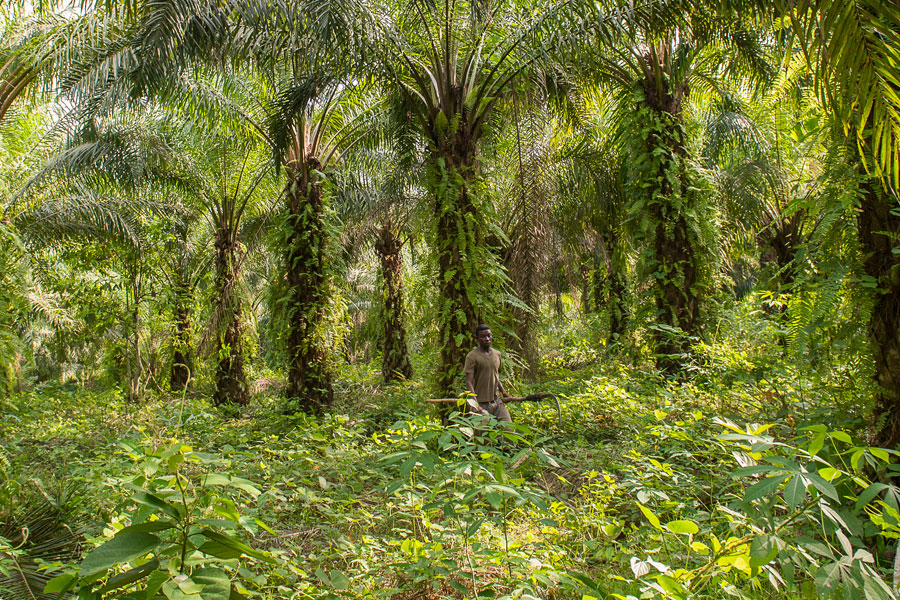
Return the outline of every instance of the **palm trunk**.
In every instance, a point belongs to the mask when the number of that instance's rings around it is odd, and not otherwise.
[[[190,305],[191,301],[191,292],[189,284],[180,281],[176,286],[173,311],[174,328],[173,339],[173,353],[170,377],[170,389],[174,391],[183,390],[188,384],[194,369],[192,352],[191,319]]]
[[[236,233],[227,228],[220,228],[216,233],[216,276],[215,283],[218,300],[217,308],[220,325],[216,387],[213,397],[214,405],[234,404],[243,405],[249,403],[249,394],[244,367],[244,359],[242,345],[242,303],[236,288],[239,240]]]
[[[520,212],[510,233],[510,242],[504,257],[507,270],[516,296],[527,309],[513,304],[510,309],[515,337],[510,341],[510,345],[520,357],[524,376],[529,381],[535,382],[540,362],[540,358],[535,337],[536,318],[540,310],[540,289],[546,264],[542,250],[544,243],[541,234],[540,199],[530,198],[517,208]]]
[[[478,320],[474,300],[479,288],[476,279],[485,275],[484,270],[490,266],[475,264],[481,238],[479,216],[471,194],[475,179],[475,141],[465,133],[466,129],[461,125],[460,130],[432,153],[426,180],[434,199],[433,212],[436,225],[434,248],[437,256],[438,280],[437,322],[439,337],[440,366],[437,379],[441,394],[452,395],[456,390],[456,384]]]
[[[691,191],[686,162],[687,154],[681,122],[681,108],[682,94],[658,93],[655,82],[647,81],[644,87],[645,96],[644,105],[651,115],[648,134],[644,138],[643,152],[652,166],[643,184],[651,195],[647,207],[649,219],[653,226],[652,237],[653,257],[656,262],[653,277],[656,287],[655,301],[658,322],[663,325],[656,334],[657,366],[669,375],[681,372],[686,355],[690,353],[692,342],[701,332],[701,297],[705,290],[702,264],[703,254],[699,241],[688,222],[690,211],[695,209],[695,193]]]
[[[594,313],[602,313],[604,308],[607,304],[608,299],[607,294],[608,291],[607,286],[608,269],[606,264],[601,264],[599,257],[595,254],[591,271],[591,290],[593,298]]]
[[[413,374],[408,350],[406,331],[404,324],[404,310],[401,243],[396,234],[394,226],[390,223],[385,223],[380,230],[375,245],[375,249],[380,261],[383,290],[383,340],[382,373],[385,381],[393,381],[410,378]]]
[[[610,231],[606,237],[607,260],[607,292],[608,302],[607,309],[609,317],[608,336],[607,343],[612,344],[618,341],[626,332],[628,318],[626,260],[618,236],[615,231]]]
[[[333,391],[328,352],[321,330],[325,323],[329,290],[326,262],[328,239],[325,206],[318,172],[321,166],[315,157],[307,157],[305,163],[295,165],[289,181],[286,196],[288,203],[288,232],[285,257],[287,283],[289,288],[288,311],[288,334],[287,339],[289,358],[287,397],[297,401],[299,409],[309,413],[321,413],[332,405]]]
[[[142,396],[142,360],[140,352],[140,303],[142,294],[141,289],[141,274],[140,267],[132,264],[132,268],[128,269],[130,284],[126,291],[126,310],[129,317],[128,321],[130,330],[125,337],[126,389],[126,400],[130,402],[137,402]]]
[[[535,334],[536,316],[539,312],[539,294],[541,275],[538,271],[543,261],[536,251],[540,242],[533,236],[534,228],[531,223],[526,222],[518,232],[507,253],[506,264],[516,296],[528,309],[513,305],[511,309],[512,320],[515,337],[510,344],[521,358],[525,379],[535,382],[540,361]]]
[[[580,266],[581,288],[581,295],[582,313],[586,316],[590,315],[594,310],[592,306],[591,281],[591,269],[583,261]]]
[[[858,235],[864,258],[864,272],[877,281],[877,294],[869,321],[868,334],[869,342],[875,363],[875,377],[880,388],[876,395],[875,414],[878,431],[876,435],[879,444],[885,447],[893,447],[900,443],[900,269],[900,256],[894,252],[898,246],[895,240],[900,239],[900,218],[894,212],[897,200],[887,201],[878,181],[869,180],[864,186],[860,209],[857,217]]]

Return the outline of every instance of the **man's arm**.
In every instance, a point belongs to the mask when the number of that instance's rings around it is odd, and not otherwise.
[[[506,398],[510,397],[509,393],[507,392],[503,386],[502,382],[499,375],[499,368],[498,370],[497,376],[498,390],[502,397]]]

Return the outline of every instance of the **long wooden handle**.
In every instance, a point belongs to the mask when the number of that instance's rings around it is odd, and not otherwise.
[[[435,403],[455,403],[461,400],[465,402],[465,398],[438,398],[434,399],[427,399],[426,402]],[[521,401],[525,401],[527,397],[505,397],[507,398],[500,398],[506,403]]]

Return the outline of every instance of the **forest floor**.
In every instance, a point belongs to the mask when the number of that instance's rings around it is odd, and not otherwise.
[[[108,572],[86,578],[67,566],[126,526],[179,514],[195,528],[179,538],[175,529],[155,535],[161,542],[147,553],[175,558],[188,541],[194,566],[219,565],[228,575],[234,593],[261,598],[758,598],[826,597],[843,589],[858,589],[862,597],[884,597],[893,548],[884,535],[897,530],[895,488],[876,483],[897,458],[863,443],[865,392],[851,369],[803,370],[772,354],[708,348],[689,382],[667,382],[651,370],[610,359],[577,344],[549,356],[541,384],[513,385],[512,393],[553,392],[561,399],[562,424],[552,403],[513,404],[514,431],[476,432],[475,422],[462,420],[444,429],[426,400],[429,389],[419,381],[383,387],[373,366],[347,366],[340,381],[335,412],[321,418],[280,414],[278,396],[264,391],[240,411],[217,411],[203,394],[161,395],[139,404],[127,404],[117,390],[45,385],[3,402],[0,424],[0,499],[11,504],[0,510],[0,535],[10,538],[50,500],[64,525],[86,537],[70,560],[36,564],[46,579],[69,571],[96,589]],[[195,554],[200,526],[247,543],[229,553],[208,545]],[[168,597],[202,598],[183,587],[162,589]],[[140,579],[115,588],[122,592],[151,586]],[[179,498],[178,512],[156,499]]]

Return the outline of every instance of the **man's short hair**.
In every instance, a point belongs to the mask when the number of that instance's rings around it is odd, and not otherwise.
[[[475,336],[478,336],[481,332],[486,330],[490,330],[489,326],[485,324],[479,324],[475,329]]]

